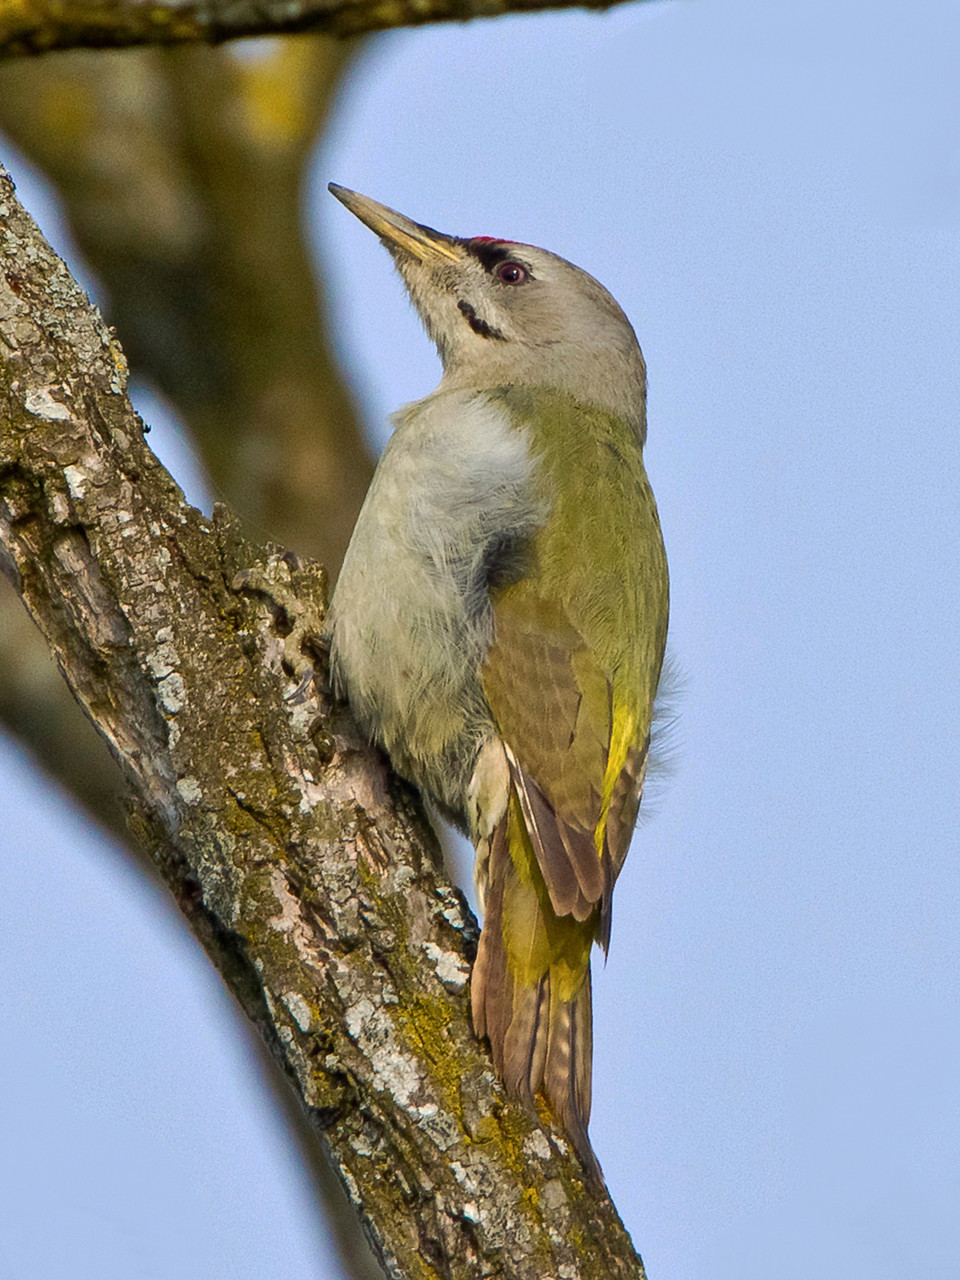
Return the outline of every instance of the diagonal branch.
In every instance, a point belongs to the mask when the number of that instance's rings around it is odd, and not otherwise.
[[[586,1187],[579,1165],[553,1122],[506,1101],[468,1024],[466,986],[476,929],[459,893],[444,880],[431,831],[411,795],[358,740],[347,713],[320,694],[284,701],[297,683],[299,623],[323,611],[324,575],[248,543],[222,507],[211,523],[192,508],[147,448],[125,393],[125,364],[117,344],[20,206],[5,174],[0,186],[0,563],[17,587],[79,699],[123,766],[133,797],[135,827],[211,957],[288,1075],[391,1276],[643,1278],[643,1268],[610,1201]]]
[[[304,0],[210,0],[206,2],[135,0],[23,0],[0,7],[0,58],[75,48],[117,48],[151,44],[216,43],[240,37],[311,32],[347,36],[378,30],[437,22],[568,7],[604,9],[623,0],[485,0]]]

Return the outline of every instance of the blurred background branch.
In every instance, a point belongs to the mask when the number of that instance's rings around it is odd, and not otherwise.
[[[582,0],[417,0],[413,2],[374,0],[251,0],[209,0],[205,3],[144,3],[140,0],[72,0],[68,5],[51,0],[24,0],[21,4],[7,6],[0,14],[0,58],[79,48],[110,49],[146,45],[177,45],[187,43],[217,43],[237,37],[305,32],[353,35],[384,29],[553,8],[584,7],[604,9],[623,0],[603,0],[589,5]]]

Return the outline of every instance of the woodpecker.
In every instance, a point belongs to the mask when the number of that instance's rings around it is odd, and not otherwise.
[[[431,395],[401,409],[364,501],[332,598],[329,617],[332,676],[366,733],[385,749],[398,772],[423,790],[475,844],[475,881],[484,920],[470,988],[475,1031],[488,1039],[495,1068],[507,1091],[530,1105],[544,1093],[590,1172],[601,1175],[587,1135],[591,1099],[592,1026],[590,956],[593,944],[609,946],[612,892],[630,843],[643,787],[667,630],[668,574],[658,515],[641,456],[646,433],[644,360],[631,324],[611,294],[587,273],[543,248],[486,237],[462,238],[440,233],[358,193],[331,184],[330,189],[387,247],[443,363],[442,379]]]

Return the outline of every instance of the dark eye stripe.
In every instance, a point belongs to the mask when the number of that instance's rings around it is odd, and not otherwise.
[[[492,275],[501,262],[517,262],[526,272],[527,278],[532,279],[532,272],[528,266],[517,257],[515,251],[518,246],[510,241],[487,241],[483,237],[470,241],[461,241],[467,252],[472,254],[480,265]]]
[[[465,247],[481,264],[488,272],[493,273],[497,266],[513,257],[510,247],[502,242],[490,242],[480,239],[465,241]]]

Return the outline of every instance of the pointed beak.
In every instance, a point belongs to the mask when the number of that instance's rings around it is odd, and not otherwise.
[[[455,239],[415,222],[390,208],[349,189],[330,183],[328,190],[367,226],[377,234],[388,249],[405,251],[426,264],[440,265],[444,261],[460,262],[464,254]]]

